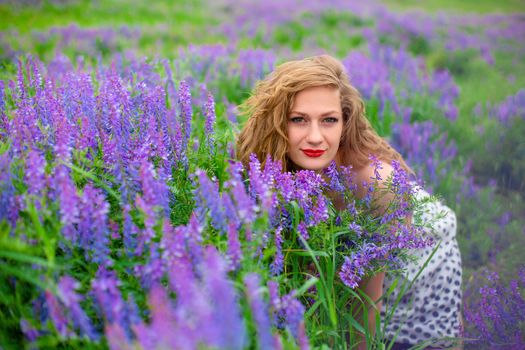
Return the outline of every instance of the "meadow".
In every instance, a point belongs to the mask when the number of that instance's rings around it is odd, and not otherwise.
[[[235,137],[246,121],[236,108],[276,65],[291,59],[327,53],[340,59],[365,100],[367,116],[375,128],[402,154],[426,188],[456,211],[463,270],[464,349],[523,349],[525,345],[525,200],[525,6],[519,1],[410,1],[372,2],[270,0],[262,2],[243,0],[191,1],[27,0],[0,2],[0,144],[0,348],[172,349],[353,349],[362,326],[354,311],[365,298],[355,287],[361,279],[385,268],[395,270],[394,256],[408,259],[406,250],[426,244],[418,226],[400,227],[397,219],[422,204],[410,199],[392,210],[390,222],[378,222],[369,216],[370,203],[354,197],[344,169],[330,168],[324,178],[313,172],[286,173],[271,160],[263,169],[254,157],[248,170],[235,160]],[[353,206],[346,212],[338,213],[325,195],[326,189],[342,192]],[[378,323],[375,334],[365,331],[371,349],[388,349],[392,345],[383,337],[384,324]],[[408,196],[406,173],[394,173],[391,190],[402,199]],[[403,241],[391,239],[398,230],[405,233]]]

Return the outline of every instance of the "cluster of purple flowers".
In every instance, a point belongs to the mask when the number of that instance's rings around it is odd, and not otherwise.
[[[476,280],[467,290],[466,297],[467,302],[464,308],[464,316],[466,320],[465,338],[469,340],[465,346],[480,349],[522,349],[525,345],[524,323],[523,314],[525,310],[525,299],[523,292],[525,285],[525,268],[522,267],[517,277],[505,282],[497,272],[486,271],[475,276]]]
[[[123,45],[130,47],[129,42],[133,43],[132,48],[136,48],[142,35],[140,28],[136,27],[120,26],[120,28],[107,27],[89,28],[82,28],[75,24],[61,27],[53,27],[47,30],[34,30],[28,35],[12,29],[6,32],[0,38],[0,43],[4,48],[3,55],[9,57],[14,57],[21,52],[28,52],[40,49],[40,54],[45,55],[50,55],[67,51],[71,51],[79,55],[89,55],[95,57],[102,55],[106,55],[121,50]],[[48,48],[49,51],[45,52],[44,48]],[[19,37],[18,41],[12,40]]]

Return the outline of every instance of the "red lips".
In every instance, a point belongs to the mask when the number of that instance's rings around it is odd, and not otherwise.
[[[318,157],[319,157],[325,153],[325,150],[317,150],[307,149],[303,149],[302,151],[306,156],[315,158]]]

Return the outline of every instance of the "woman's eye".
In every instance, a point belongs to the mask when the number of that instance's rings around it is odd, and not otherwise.
[[[290,118],[290,122],[295,123],[301,123],[305,121],[304,117],[298,116],[296,117],[292,117]]]
[[[336,123],[338,122],[338,118],[334,117],[327,117],[329,118],[325,118],[324,121],[326,123]]]

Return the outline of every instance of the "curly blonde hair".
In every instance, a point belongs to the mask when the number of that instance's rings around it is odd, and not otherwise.
[[[350,82],[342,63],[329,55],[322,55],[294,61],[290,61],[280,65],[267,77],[258,83],[250,97],[238,107],[240,114],[248,119],[237,140],[237,158],[247,167],[249,163],[249,158],[252,153],[256,154],[263,166],[269,154],[274,160],[281,160],[284,171],[295,170],[294,165],[288,157],[287,119],[297,93],[307,88],[322,86],[330,86],[340,90],[344,126],[337,157],[339,165],[350,165],[355,169],[359,169],[370,163],[369,155],[373,154],[384,162],[398,161],[405,170],[412,173],[400,154],[375,132],[365,115],[365,107],[359,92]]]

